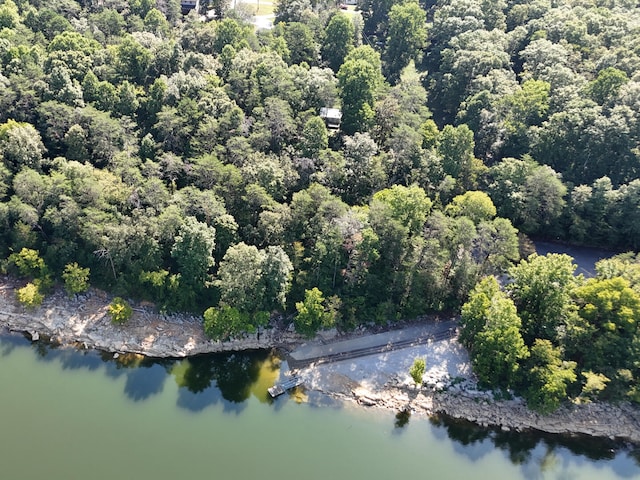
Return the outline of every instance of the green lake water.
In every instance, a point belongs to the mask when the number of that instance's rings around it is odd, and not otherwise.
[[[265,392],[277,376],[277,364],[266,352],[198,357],[190,360],[154,361],[127,358],[115,360],[98,352],[51,348],[40,342],[32,344],[20,336],[0,336],[0,479],[28,479],[192,479],[355,480],[436,479],[587,479],[640,478],[640,456],[637,451],[600,441],[498,432],[443,420],[433,421],[422,418],[399,419],[392,413],[338,405],[321,395],[284,396],[272,402]]]

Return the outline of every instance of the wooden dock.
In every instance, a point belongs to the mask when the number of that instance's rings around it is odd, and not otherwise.
[[[299,377],[294,375],[284,381],[269,388],[268,389],[269,394],[274,398],[285,393],[287,391],[302,384],[303,380]]]

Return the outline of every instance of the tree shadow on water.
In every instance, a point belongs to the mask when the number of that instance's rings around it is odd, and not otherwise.
[[[10,355],[15,349],[23,346],[27,346],[30,342],[27,338],[21,335],[6,333],[0,330],[0,357],[4,357]]]
[[[215,354],[196,356],[182,362],[172,372],[180,389],[177,403],[179,407],[195,412],[203,411],[208,406],[223,402],[224,410],[238,413],[247,407],[246,400],[251,396],[251,386],[258,380],[263,353],[248,353]]]
[[[409,424],[411,413],[410,409],[404,409],[397,412],[394,418],[394,427],[393,434],[399,434],[403,432],[405,427]]]
[[[476,461],[482,458],[494,449],[493,445],[487,440],[490,436],[491,430],[487,428],[483,428],[471,422],[464,420],[456,419],[443,415],[439,415],[430,418],[430,422],[437,427],[434,432],[439,439],[444,440],[448,437],[449,439],[453,440],[453,446],[456,452],[465,456],[471,460]]]
[[[149,399],[149,398],[162,392],[164,387],[164,383],[168,375],[165,366],[159,362],[151,360],[147,361],[143,360],[137,367],[129,370],[126,374],[126,381],[124,391],[128,398],[137,402]]]

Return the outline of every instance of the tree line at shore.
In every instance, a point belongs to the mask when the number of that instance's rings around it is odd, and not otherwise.
[[[35,305],[58,278],[72,295],[92,283],[124,297],[149,299],[164,309],[203,312],[207,334],[226,340],[267,325],[272,312],[294,313],[297,330],[311,336],[320,328],[351,329],[368,322],[385,323],[436,311],[455,311],[482,294],[525,325],[545,316],[520,306],[515,285],[502,294],[490,278],[521,267],[518,233],[636,250],[640,235],[640,97],[638,12],[632,1],[616,0],[585,2],[446,0],[424,2],[361,0],[356,13],[343,13],[329,1],[279,0],[274,29],[254,31],[246,5],[226,10],[224,2],[202,2],[203,8],[216,7],[217,19],[205,22],[195,11],[182,16],[179,1],[0,0],[0,257],[6,259],[1,268],[29,278],[20,300]],[[607,371],[583,361],[570,344],[566,320],[549,317],[549,333],[523,331],[511,367],[547,379],[543,365],[577,364],[560,376],[583,386],[605,375],[608,393],[626,377],[633,386],[639,369],[627,362]],[[472,352],[482,352],[478,338],[491,337],[487,313],[479,311],[467,340]],[[340,130],[328,129],[320,114],[321,107],[337,107],[343,112]],[[560,299],[582,319],[578,286]],[[511,389],[527,381],[510,377],[497,385]]]

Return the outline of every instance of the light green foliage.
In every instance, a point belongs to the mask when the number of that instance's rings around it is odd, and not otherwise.
[[[446,208],[446,212],[453,216],[465,216],[469,218],[476,224],[484,220],[489,220],[496,216],[496,209],[490,197],[485,192],[479,191],[468,191],[461,195],[456,196]]]
[[[578,314],[587,324],[578,336],[577,344],[584,359],[585,367],[612,376],[615,371],[620,368],[632,368],[640,358],[636,345],[638,338],[638,327],[640,319],[640,294],[630,288],[628,281],[620,277],[616,277],[609,279],[590,279],[582,286],[576,289],[575,294],[579,307]]]
[[[15,27],[19,23],[20,19],[19,11],[17,5],[11,0],[5,0],[0,6],[0,30],[4,28],[10,29]]]
[[[45,149],[39,133],[31,124],[23,122],[17,122],[11,119],[0,125],[0,157],[7,168],[13,172],[17,172],[24,166],[39,170]]]
[[[133,36],[127,35],[118,46],[116,50],[117,60],[120,67],[119,72],[124,78],[140,84],[144,82],[146,78],[147,70],[152,60],[152,55],[151,51],[143,46]]]
[[[89,277],[90,269],[81,267],[75,262],[66,265],[62,275],[65,285],[65,289],[70,296],[86,291],[89,287]]]
[[[37,286],[33,283],[28,283],[25,286],[17,290],[17,298],[19,302],[27,308],[35,308],[41,305],[44,299],[44,297]]]
[[[506,154],[515,156],[527,152],[529,148],[529,143],[527,138],[529,127],[533,125],[538,125],[546,119],[549,108],[550,88],[550,83],[540,80],[531,79],[524,82],[520,88],[513,93],[504,97],[501,101],[506,113],[504,122],[507,138]]]
[[[595,373],[592,371],[583,371],[582,375],[585,381],[579,398],[583,403],[588,403],[595,399],[606,389],[607,385],[610,381],[610,379],[601,373]]]
[[[115,297],[108,307],[108,314],[110,315],[112,323],[118,325],[124,324],[131,318],[133,314],[133,310],[131,306],[125,300],[120,297]]]
[[[144,25],[146,30],[160,36],[165,36],[170,32],[170,27],[165,15],[156,8],[152,8],[147,13],[144,18]]]
[[[423,381],[422,379],[426,369],[426,362],[425,358],[415,358],[414,362],[410,368],[409,373],[412,378],[416,384],[416,385],[420,386]]]
[[[620,87],[627,83],[629,79],[626,73],[614,67],[607,67],[598,72],[597,78],[590,82],[586,88],[586,92],[593,100],[602,105],[602,104],[613,99],[620,89]]]
[[[474,157],[473,153],[474,145],[473,133],[468,126],[463,124],[456,127],[450,125],[446,125],[441,132],[437,147],[437,151],[442,159],[442,167],[445,174],[449,175],[460,182],[465,186],[470,186],[473,179],[473,161]]]
[[[324,122],[319,116],[314,116],[306,122],[302,132],[301,146],[302,154],[309,158],[317,158],[320,152],[328,147],[328,133]]]
[[[342,129],[348,134],[365,131],[371,127],[374,117],[374,104],[383,83],[383,79],[380,66],[380,58],[378,53],[368,46],[363,46],[351,51],[345,59],[337,74],[338,82],[342,104]]]
[[[470,293],[468,301],[462,306],[460,324],[461,328],[459,338],[461,343],[468,348],[472,347],[476,337],[484,328],[486,324],[488,311],[491,305],[492,299],[497,295],[500,290],[499,285],[495,277],[490,276],[481,280]]]
[[[14,253],[9,256],[9,262],[16,266],[20,275],[24,277],[28,277],[35,278],[46,274],[46,266],[44,260],[39,256],[39,251],[27,248],[22,248],[19,253]]]
[[[403,225],[412,233],[416,233],[421,230],[432,207],[432,203],[423,189],[416,185],[408,187],[399,185],[395,185],[390,188],[376,192],[373,197],[373,201],[381,202],[390,208],[391,215]]]
[[[265,250],[260,250],[254,246],[241,243],[229,247],[220,264],[217,283],[221,293],[221,303],[237,308],[239,311],[253,314],[260,311],[270,311],[283,307],[286,300],[286,293],[290,287],[292,266],[287,254],[279,247],[269,247]]]
[[[304,301],[295,303],[297,314],[294,319],[294,324],[297,332],[311,338],[321,329],[331,328],[335,322],[334,315],[326,308],[324,296],[318,288],[315,287],[310,290],[305,291]]]
[[[630,287],[634,289],[637,293],[640,293],[640,254],[636,254],[630,252],[617,255],[610,258],[602,259],[596,263],[596,269],[598,278],[605,279],[611,279],[617,277],[621,277],[628,281]]]

